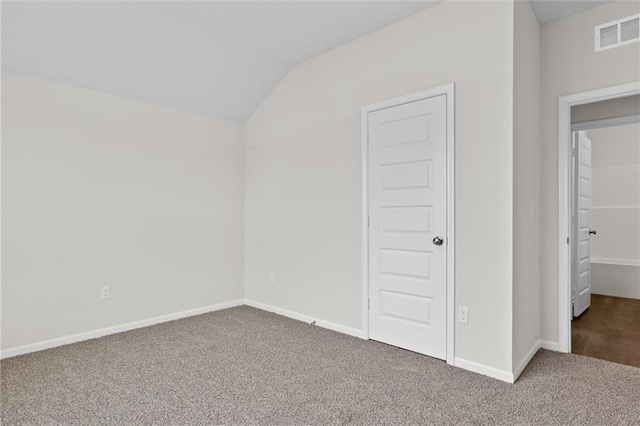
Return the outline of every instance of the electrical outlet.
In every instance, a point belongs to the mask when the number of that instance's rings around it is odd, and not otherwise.
[[[276,273],[270,273],[269,279],[270,283],[270,284],[274,284],[276,283],[275,274]]]
[[[467,324],[469,320],[469,311],[467,307],[459,307],[458,314],[458,318],[459,322]]]
[[[110,299],[111,295],[110,286],[102,286],[101,289],[100,298],[103,299]]]

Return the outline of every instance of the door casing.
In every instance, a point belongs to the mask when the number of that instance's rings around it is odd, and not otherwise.
[[[572,244],[570,240],[571,232],[571,150],[572,141],[571,107],[601,101],[615,99],[640,94],[640,81],[625,84],[559,97],[558,110],[559,117],[558,126],[558,195],[558,252],[559,256],[558,269],[558,351],[567,353],[571,353],[571,326],[572,314],[571,297],[572,255],[571,250]]]
[[[361,248],[362,254],[362,312],[363,338],[369,340],[369,269],[368,265],[369,255],[368,222],[369,213],[368,202],[368,117],[370,112],[401,105],[442,95],[446,95],[447,102],[446,109],[446,132],[447,202],[447,225],[446,246],[447,260],[446,283],[447,300],[446,329],[446,362],[454,366],[455,336],[455,203],[455,146],[455,84],[451,83],[439,87],[391,99],[362,107],[361,118],[361,154],[362,182],[361,186],[362,208],[361,226],[362,234]]]

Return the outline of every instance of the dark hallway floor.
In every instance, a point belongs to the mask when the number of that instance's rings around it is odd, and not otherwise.
[[[592,295],[590,308],[578,318],[572,320],[572,352],[578,354],[606,360],[631,366],[640,367],[640,300],[598,295]]]

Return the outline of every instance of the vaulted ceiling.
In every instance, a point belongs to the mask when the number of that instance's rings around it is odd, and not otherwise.
[[[152,3],[90,2],[2,3],[2,67],[6,70],[234,121],[243,123],[293,65],[427,8],[436,2],[320,3],[248,3],[158,2]]]
[[[410,1],[310,2],[127,2],[2,2],[2,66],[5,70],[238,122],[244,122],[293,65],[430,7],[442,0],[414,0]],[[604,3],[600,1],[551,1],[537,0],[532,3],[540,21],[545,22]]]

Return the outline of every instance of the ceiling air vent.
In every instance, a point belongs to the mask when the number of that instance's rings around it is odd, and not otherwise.
[[[595,27],[595,50],[600,51],[640,41],[640,14],[600,25]]]

